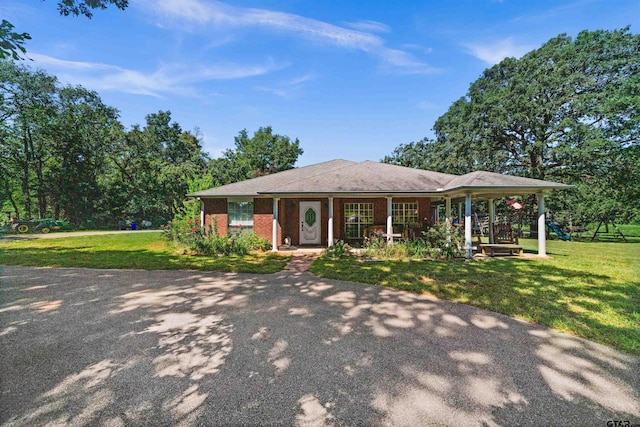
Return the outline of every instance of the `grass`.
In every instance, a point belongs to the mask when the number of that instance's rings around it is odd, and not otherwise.
[[[13,265],[56,267],[69,267],[160,270],[193,270],[260,273],[274,273],[282,270],[291,257],[274,254],[253,254],[245,256],[213,257],[192,256],[175,254],[170,244],[160,237],[159,233],[128,233],[124,234],[99,235],[80,237],[75,237],[67,235],[60,238],[8,241],[0,241],[0,264]]]
[[[445,299],[487,309],[514,317],[541,324],[640,356],[640,244],[604,242],[565,242],[547,241],[548,259],[530,258],[494,258],[470,261],[367,261],[356,257],[334,260],[323,258],[317,260],[311,268],[312,272],[322,277],[376,284],[407,291],[430,294]],[[527,252],[536,252],[537,241],[524,238],[521,242]]]
[[[322,277],[376,284],[407,291],[431,294],[444,299],[480,307],[544,325],[640,356],[640,244],[612,242],[565,242],[554,240],[547,242],[548,259],[527,258],[496,258],[471,261],[366,261],[356,257],[334,260],[321,258],[312,265],[311,271]],[[173,269],[261,273],[281,272],[291,256],[268,254],[228,257],[206,257],[177,255],[158,233],[130,233],[81,237],[66,236],[59,238],[10,241],[0,241],[0,264],[35,266],[164,270]],[[537,240],[522,239],[526,252],[536,252]]]

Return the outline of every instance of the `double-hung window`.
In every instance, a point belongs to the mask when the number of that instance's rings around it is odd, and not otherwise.
[[[244,230],[253,231],[253,223],[254,203],[251,201],[228,201],[228,222],[229,232],[232,234],[238,234]]]
[[[393,227],[396,232],[401,232],[409,228],[413,224],[418,223],[418,203],[392,203],[392,221]]]
[[[365,230],[368,227],[373,226],[373,203],[345,203],[344,206],[345,230],[345,238],[352,239],[363,238]]]

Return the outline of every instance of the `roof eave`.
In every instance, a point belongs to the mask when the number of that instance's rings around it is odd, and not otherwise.
[[[573,185],[561,184],[556,185],[534,186],[520,186],[516,185],[498,186],[460,186],[452,188],[448,188],[443,191],[443,194],[460,193],[472,193],[470,194],[486,192],[510,192],[515,195],[514,191],[520,194],[532,194],[542,192],[547,192],[557,190],[561,190],[573,188]]]

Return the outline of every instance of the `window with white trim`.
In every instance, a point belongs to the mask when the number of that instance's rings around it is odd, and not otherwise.
[[[228,201],[228,221],[229,233],[236,234],[246,230],[252,231],[254,223],[253,224],[254,203],[249,201]]]
[[[345,203],[344,206],[345,230],[345,238],[352,239],[363,238],[365,230],[368,227],[373,226],[374,222],[373,207],[373,203]]]
[[[409,228],[411,224],[419,223],[418,216],[418,203],[392,203],[392,223],[395,231],[399,232]]]

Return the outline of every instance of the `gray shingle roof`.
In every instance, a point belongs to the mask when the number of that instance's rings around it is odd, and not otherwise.
[[[570,185],[541,180],[510,175],[506,175],[484,171],[475,171],[461,176],[457,176],[448,182],[444,190],[449,191],[463,189],[487,189],[499,187],[500,188],[519,188],[534,189],[538,188],[545,189],[555,189],[570,188]]]
[[[192,193],[187,195],[192,197],[211,196],[227,197],[230,196],[257,196],[261,193],[270,191],[277,187],[320,174],[325,174],[358,163],[340,159],[330,161],[316,164],[280,172],[251,179],[209,189]]]
[[[369,161],[365,161],[351,166],[316,175],[273,188],[266,193],[279,194],[296,193],[387,193],[392,192],[399,193],[434,191],[442,187],[456,176],[441,173]]]
[[[369,161],[358,163],[339,159],[281,172],[189,194],[193,197],[255,197],[261,195],[314,194],[342,194],[385,193],[389,194],[402,193],[434,193],[444,195],[463,191],[494,190],[524,190],[531,191],[570,188],[568,185],[552,182],[506,175],[482,171],[478,171],[459,176]]]

